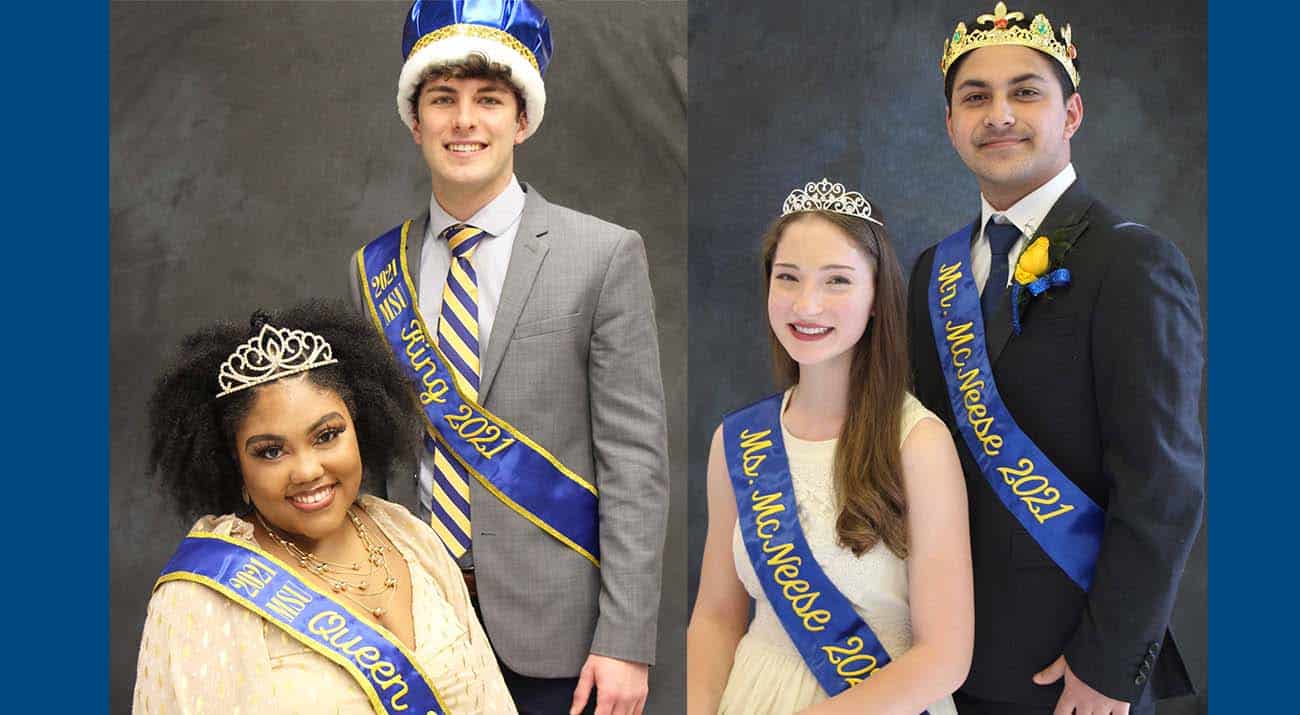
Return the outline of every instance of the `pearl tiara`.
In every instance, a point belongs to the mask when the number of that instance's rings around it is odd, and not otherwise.
[[[884,227],[883,223],[872,216],[872,206],[861,193],[846,191],[843,184],[823,178],[820,182],[808,182],[803,189],[794,189],[783,202],[781,217],[797,212],[822,210],[860,218]]]

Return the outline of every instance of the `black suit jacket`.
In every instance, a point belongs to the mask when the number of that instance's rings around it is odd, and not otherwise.
[[[1063,654],[1076,675],[1107,696],[1137,704],[1194,691],[1168,626],[1178,583],[1201,520],[1203,497],[1203,445],[1198,411],[1203,364],[1203,339],[1197,290],[1185,258],[1172,243],[1143,226],[1121,219],[1092,197],[1077,180],[1060,198],[1037,231],[1074,240],[1062,264],[1072,272],[1072,283],[1032,299],[1022,317],[1022,335],[1011,335],[1009,309],[990,323],[987,339],[997,388],[1016,422],[1056,465],[1106,512],[1103,541],[1091,591],[1084,593],[1055,565],[998,500],[956,430],[926,309],[935,248],[926,249],[914,267],[909,288],[909,328],[916,395],[951,426],[967,480],[975,583],[975,641],[972,668],[962,690],[975,698],[1050,706],[1060,695],[1062,684],[1035,686],[1030,677]]]

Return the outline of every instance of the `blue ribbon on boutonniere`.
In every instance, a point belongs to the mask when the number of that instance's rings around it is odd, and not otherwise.
[[[1020,315],[1020,298],[1022,291],[1027,291],[1031,296],[1036,297],[1053,287],[1069,286],[1071,279],[1070,271],[1066,268],[1057,268],[1025,285],[1013,281],[1011,289],[1012,317],[1012,326],[1014,334],[1018,336],[1021,334]]]
[[[1010,292],[1012,329],[1016,336],[1021,335],[1021,316],[1030,299],[1038,296],[1053,287],[1068,286],[1071,280],[1070,271],[1062,267],[1061,263],[1073,242],[1062,240],[1054,240],[1047,235],[1040,235],[1027,245],[1017,260]]]

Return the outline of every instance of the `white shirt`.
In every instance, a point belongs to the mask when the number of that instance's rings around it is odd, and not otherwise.
[[[1014,277],[1015,265],[1020,253],[1028,243],[1027,237],[1033,234],[1063,193],[1073,184],[1077,177],[1072,164],[1068,164],[1057,175],[1004,211],[995,210],[981,193],[982,209],[978,234],[971,246],[971,264],[972,274],[982,294],[991,269],[992,254],[989,240],[984,234],[984,228],[991,217],[998,224],[1011,223],[1021,230],[1021,235],[1012,246],[1008,254],[1008,286]]]
[[[505,190],[464,222],[486,232],[470,259],[476,275],[478,294],[477,317],[479,328],[480,361],[486,352],[502,291],[514,242],[520,223],[526,195],[513,175]],[[444,230],[456,223],[462,223],[449,214],[431,197],[430,216],[421,252],[417,286],[419,310],[430,329],[434,330],[441,311],[442,296],[451,260],[449,243],[438,238]],[[420,461],[418,482],[420,517],[425,520],[431,518],[429,513],[435,469],[432,456],[422,450]],[[463,568],[473,567],[472,547],[459,561]]]
[[[509,184],[500,194],[464,222],[486,232],[472,255],[471,262],[476,274],[478,293],[477,317],[479,329],[480,360],[488,346],[514,242],[520,222],[526,196],[514,175]],[[442,295],[450,265],[450,250],[447,242],[438,238],[442,232],[453,224],[462,223],[448,214],[432,196],[430,202],[430,218],[421,252],[418,279],[418,301],[421,314],[433,330],[441,310]]]

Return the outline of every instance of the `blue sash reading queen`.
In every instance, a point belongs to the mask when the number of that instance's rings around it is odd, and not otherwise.
[[[507,506],[599,567],[599,523],[597,489],[564,465],[534,441],[460,392],[459,388],[414,301],[416,290],[406,262],[407,237],[411,222],[407,221],[364,246],[356,261],[369,314],[416,391],[426,419],[426,447],[432,439],[440,442],[475,479]]]
[[[184,580],[205,585],[265,619],[293,638],[345,669],[364,691],[376,715],[389,715],[401,712],[416,715],[443,715],[446,711],[432,682],[397,638],[385,628],[364,622],[350,607],[331,598],[325,591],[296,577],[284,563],[248,542],[211,533],[192,533],[184,539],[164,569],[154,588],[169,581]]]
[[[890,657],[866,622],[858,616],[850,602],[831,582],[814,557],[799,524],[788,462],[780,427],[781,394],[776,394],[728,414],[722,422],[726,462],[737,504],[739,525],[746,550],[769,603],[804,661],[828,695],[832,697],[858,683],[890,662]]]
[[[973,224],[950,236],[937,246],[930,280],[928,304],[935,342],[956,423],[980,470],[1003,504],[1059,567],[1086,592],[1090,588],[1100,548],[1105,512],[1061,472],[1016,424],[999,395],[988,358],[978,290],[970,270],[970,237],[974,230]]]

